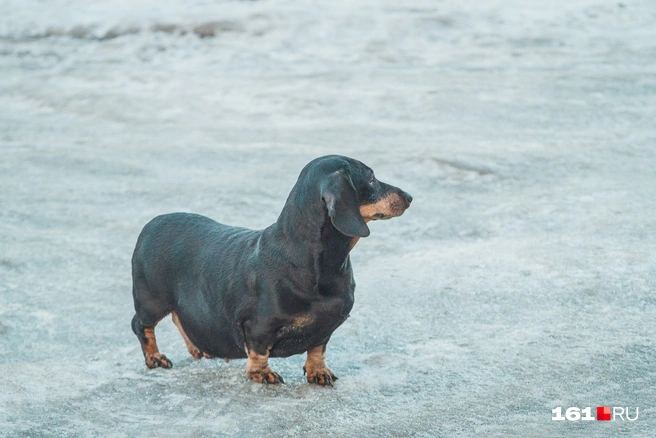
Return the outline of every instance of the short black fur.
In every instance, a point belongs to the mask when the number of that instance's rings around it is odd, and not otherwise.
[[[169,313],[175,312],[189,339],[203,352],[211,356],[226,358],[246,358],[245,347],[260,354],[269,353],[271,357],[284,357],[305,352],[327,342],[334,330],[344,322],[353,306],[355,285],[349,255],[355,237],[368,237],[369,229],[359,211],[361,205],[378,199],[393,191],[404,196],[408,207],[412,198],[400,189],[376,181],[371,170],[361,162],[347,157],[331,155],[312,160],[302,171],[276,223],[263,230],[252,230],[224,225],[198,214],[176,213],[157,216],[145,226],[138,239],[132,261],[135,310],[133,329],[143,343],[143,327],[151,327]]]

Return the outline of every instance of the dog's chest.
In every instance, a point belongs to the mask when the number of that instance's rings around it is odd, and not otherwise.
[[[351,289],[346,297],[325,299],[311,307],[308,311],[294,315],[286,320],[284,324],[277,331],[276,336],[277,340],[271,351],[271,356],[288,356],[305,352],[327,341],[331,334],[346,320],[353,305],[353,293]]]

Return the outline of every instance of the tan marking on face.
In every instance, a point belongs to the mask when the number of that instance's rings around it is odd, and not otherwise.
[[[174,323],[178,328],[184,340],[187,347],[189,353],[197,360],[203,358],[203,353],[190,341],[181,325],[179,318],[175,312],[172,312],[172,319]]]
[[[400,216],[406,209],[405,205],[399,194],[391,193],[374,203],[362,205],[359,210],[361,215],[365,220],[365,222],[373,220],[377,220],[376,216],[381,214],[386,216],[388,218]]]

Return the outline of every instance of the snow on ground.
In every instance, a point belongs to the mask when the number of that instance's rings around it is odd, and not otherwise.
[[[656,298],[656,6],[650,1],[348,1],[5,1],[0,1],[0,436],[420,436],[656,436]],[[328,347],[328,365],[341,378],[334,389],[310,387],[302,377],[303,356],[271,361],[287,384],[263,387],[246,379],[243,361],[192,360],[170,319],[158,325],[158,344],[176,365],[172,370],[147,370],[129,322],[133,314],[129,260],[139,230],[154,215],[175,211],[195,211],[226,223],[259,228],[274,222],[303,164],[327,152],[353,156],[373,167],[380,179],[408,190],[416,200],[401,219],[372,224],[372,235],[358,244],[352,257],[358,287],[352,316],[334,335]],[[551,409],[602,405],[640,407],[637,422],[552,422]]]

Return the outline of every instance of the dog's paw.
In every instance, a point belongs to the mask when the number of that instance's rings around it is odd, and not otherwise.
[[[146,366],[151,369],[159,367],[166,368],[171,368],[173,364],[166,356],[160,353],[156,353],[154,354],[146,354],[145,357]]]
[[[284,383],[283,378],[279,374],[274,372],[271,369],[267,368],[262,370],[248,372],[248,377],[256,382],[261,383],[267,384]]]
[[[307,379],[308,383],[312,383],[317,384],[323,386],[333,386],[333,383],[338,379],[326,366],[308,369],[305,365],[303,368],[304,374],[307,374]]]
[[[193,346],[188,346],[188,350],[190,354],[194,357],[194,359],[198,360],[204,357],[204,353],[203,353],[196,347],[192,345]]]

